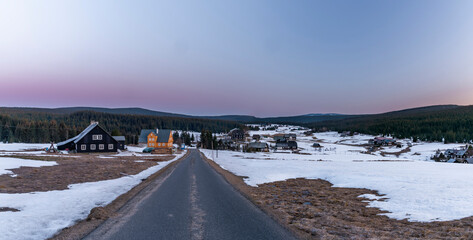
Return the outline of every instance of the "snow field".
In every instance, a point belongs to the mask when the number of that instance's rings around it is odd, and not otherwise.
[[[374,136],[362,135],[341,138],[338,133],[331,132],[313,134],[324,148],[318,150],[311,147],[315,140],[310,136],[304,136],[301,131],[294,131],[298,134],[297,141],[302,153],[308,155],[287,153],[246,153],[227,151],[219,151],[219,158],[213,158],[217,164],[239,176],[247,176],[245,182],[250,186],[295,178],[321,179],[331,182],[336,187],[365,188],[378,191],[384,199],[369,195],[369,206],[388,211],[387,216],[396,219],[405,219],[424,222],[453,220],[473,216],[473,165],[465,164],[435,163],[429,159],[437,149],[443,150],[461,146],[465,144],[419,143],[414,143],[409,152],[402,154],[398,157],[391,155],[381,156],[378,152],[374,154],[365,154],[366,148],[357,145],[365,144]],[[399,152],[407,147],[400,148],[386,147],[380,151],[389,152]],[[208,157],[212,157],[211,150],[201,150]],[[265,135],[264,131],[259,131],[255,134]],[[405,144],[409,140],[400,140]],[[267,133],[273,135],[275,131]]]

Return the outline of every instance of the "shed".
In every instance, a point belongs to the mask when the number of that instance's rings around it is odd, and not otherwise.
[[[125,140],[126,142],[125,136],[113,136],[113,137],[118,143],[118,149],[123,150],[125,150]]]

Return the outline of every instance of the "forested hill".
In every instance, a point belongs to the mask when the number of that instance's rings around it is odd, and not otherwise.
[[[139,108],[109,108],[87,107],[50,108],[22,108],[0,107],[0,114],[2,113],[22,117],[34,117],[38,114],[48,114],[52,115],[65,114],[71,114],[82,111],[90,111],[102,113],[133,115],[155,116],[166,117],[175,117],[200,119],[223,120],[245,123],[280,123],[297,124],[314,122],[352,117],[354,115],[330,114],[311,114],[295,116],[281,117],[269,117],[263,118],[247,115],[232,115],[210,116],[196,116],[181,114],[170,113]]]
[[[110,132],[119,132],[126,137],[128,143],[136,143],[138,137],[140,133],[141,129],[148,129],[159,128],[179,130],[194,131],[199,132],[204,129],[214,132],[225,132],[236,127],[242,127],[239,123],[230,121],[188,118],[161,116],[153,116],[126,114],[116,114],[88,111],[83,111],[71,113],[53,113],[33,111],[25,111],[23,110],[16,112],[12,111],[8,113],[0,112],[0,141],[34,143],[43,143],[52,141],[57,142],[65,140],[78,134],[89,125],[91,121],[98,121],[100,125]]]
[[[316,129],[326,128],[330,130],[359,132],[376,135],[379,134],[390,135],[400,138],[411,137],[431,141],[442,141],[443,138],[447,142],[467,142],[473,140],[473,106],[441,105],[443,106],[437,106],[418,108],[380,114],[360,116],[341,120],[328,121],[306,124],[306,126]]]

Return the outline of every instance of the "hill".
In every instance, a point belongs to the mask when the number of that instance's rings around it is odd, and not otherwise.
[[[440,105],[418,108],[408,109],[380,114],[364,115],[337,120],[332,120],[307,124],[306,126],[316,129],[327,129],[339,131],[349,131],[358,132],[376,135],[380,134],[389,135],[400,138],[417,138],[429,141],[462,142],[468,142],[473,140],[473,106]]]
[[[33,117],[38,114],[49,114],[53,115],[70,114],[78,112],[89,111],[103,113],[129,115],[155,116],[164,117],[173,117],[184,118],[203,119],[218,120],[233,121],[243,123],[279,123],[296,124],[316,122],[354,117],[353,115],[331,114],[310,114],[297,116],[279,117],[258,118],[258,117],[246,115],[232,115],[210,116],[196,116],[163,112],[139,108],[109,108],[87,107],[50,108],[22,108],[0,107],[0,113],[23,117]]]

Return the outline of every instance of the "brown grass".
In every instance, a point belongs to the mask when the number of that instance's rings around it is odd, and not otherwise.
[[[14,177],[7,175],[0,175],[0,193],[25,193],[39,191],[61,190],[67,189],[68,185],[76,183],[92,182],[119,178],[128,175],[134,175],[152,166],[156,165],[156,162],[170,160],[175,156],[153,156],[139,157],[133,156],[127,157],[105,158],[101,158],[96,154],[75,154],[68,157],[29,156],[22,156],[15,155],[14,157],[37,160],[45,160],[56,161],[59,165],[40,167],[22,167],[10,170],[18,176]],[[144,162],[136,162],[136,160],[144,160]],[[79,156],[81,157],[75,158],[71,156]]]
[[[369,208],[366,199],[357,197],[364,194],[380,195],[375,191],[367,189],[345,188],[334,188],[329,182],[322,180],[294,179],[264,184],[257,187],[252,187],[245,184],[242,177],[237,176],[223,169],[212,161],[206,161],[225,177],[233,186],[254,203],[276,220],[290,229],[301,239],[473,239],[473,217],[466,218],[454,221],[422,223],[418,222],[410,222],[406,220],[396,220],[380,214],[387,213],[375,208]]]

